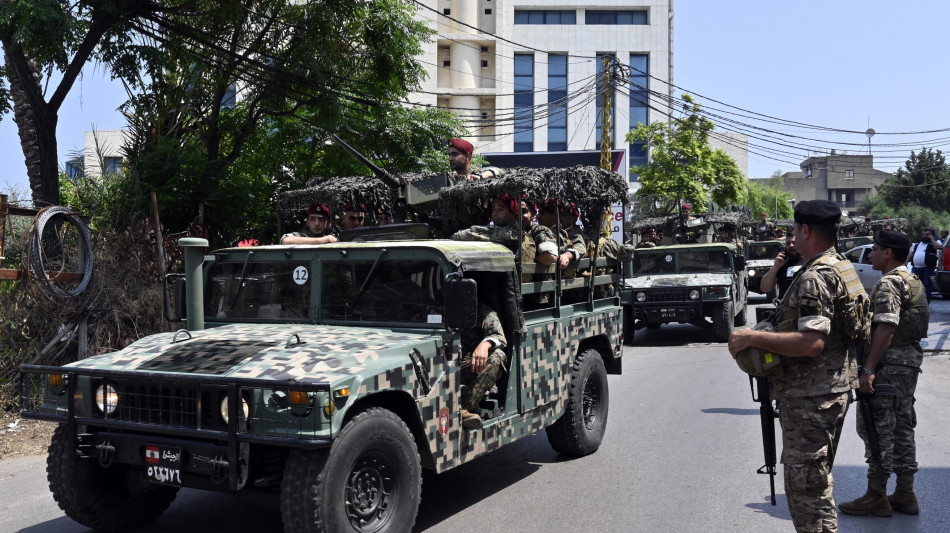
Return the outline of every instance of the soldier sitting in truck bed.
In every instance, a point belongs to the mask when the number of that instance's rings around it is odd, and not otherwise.
[[[332,214],[330,208],[324,204],[315,203],[310,205],[308,212],[308,216],[302,231],[289,233],[283,235],[280,240],[280,244],[323,244],[337,242],[338,238],[331,233]]]
[[[462,427],[467,430],[475,429],[482,426],[482,419],[479,413],[479,405],[486,395],[506,370],[506,350],[507,342],[498,314],[486,304],[479,302],[477,326],[461,331],[461,340],[463,357],[460,367],[461,371],[460,378],[463,387],[460,400],[461,406]]]

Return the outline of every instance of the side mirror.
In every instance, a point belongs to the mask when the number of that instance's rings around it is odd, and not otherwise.
[[[187,318],[186,293],[186,279],[184,274],[176,273],[171,273],[166,275],[166,280],[165,293],[166,303],[165,310],[166,320],[170,322],[179,322]],[[168,305],[169,298],[174,305]]]
[[[734,256],[735,271],[743,271],[746,267],[746,260],[744,256]]]
[[[453,273],[446,276],[444,287],[444,309],[446,326],[455,329],[466,329],[474,327],[477,321],[478,300],[477,285],[475,280],[464,278],[458,273]]]

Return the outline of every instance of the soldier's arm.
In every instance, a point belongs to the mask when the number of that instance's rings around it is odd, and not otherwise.
[[[815,331],[771,332],[754,330],[747,328],[735,332],[729,341],[729,350],[733,356],[740,351],[752,345],[770,352],[792,357],[815,357],[821,354],[824,349],[827,334]]]
[[[507,345],[507,341],[498,314],[494,311],[489,311],[482,320],[482,330],[484,337],[482,342],[490,342],[493,349],[505,349]]]
[[[879,280],[872,291],[871,296],[873,308],[873,330],[869,350],[863,367],[874,373],[877,368],[892,340],[899,322],[901,299],[901,282],[887,275]],[[867,375],[862,373],[859,378],[860,387],[864,393],[873,393],[874,375]]]
[[[536,239],[536,246],[537,250],[535,262],[542,265],[550,265],[554,263],[558,260],[558,248],[556,239],[553,232],[549,228],[541,227],[538,231]]]
[[[329,235],[322,237],[312,237],[298,236],[291,234],[287,234],[281,238],[280,244],[290,245],[293,244],[325,244],[339,241],[335,236]]]
[[[766,274],[760,279],[760,288],[762,292],[767,292],[772,290],[776,286],[778,272],[785,263],[785,253],[781,251],[776,258],[772,266]]]

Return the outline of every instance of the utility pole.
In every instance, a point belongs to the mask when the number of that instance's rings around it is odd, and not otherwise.
[[[612,144],[612,103],[613,87],[612,58],[605,54],[602,58],[602,72],[603,76],[601,86],[603,89],[601,112],[601,148],[600,167],[606,170],[612,170],[611,152]]]

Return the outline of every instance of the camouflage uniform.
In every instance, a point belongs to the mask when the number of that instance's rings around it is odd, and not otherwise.
[[[486,393],[494,386],[505,369],[506,357],[505,350],[507,343],[498,314],[486,305],[480,303],[478,316],[480,327],[471,328],[464,330],[460,333],[463,358],[461,365],[460,378],[463,389],[461,393],[460,407],[472,413],[477,413],[479,404],[484,398]],[[485,368],[477,374],[471,369],[471,362],[473,351],[483,341],[490,341],[493,346],[489,354]]]
[[[481,226],[477,225],[470,228],[457,231],[452,236],[452,240],[471,241],[494,242],[505,246],[513,251],[517,250],[519,241],[517,233],[517,228],[513,226]]]
[[[573,225],[563,230],[567,236],[567,251],[575,251],[577,254],[577,259],[581,259],[586,256],[587,248],[587,239],[578,225]]]
[[[919,340],[926,336],[929,319],[929,311],[922,283],[917,276],[907,271],[906,267],[900,266],[885,274],[875,285],[871,296],[874,314],[873,324],[893,324],[896,329],[890,345],[875,370],[874,384],[895,384],[899,390],[897,396],[870,395],[870,404],[878,435],[880,452],[881,467],[873,460],[863,416],[857,419],[858,432],[865,444],[869,478],[886,479],[892,473],[912,475],[917,472],[916,452],[914,432],[916,417],[914,406],[914,395],[923,355]]]
[[[833,248],[816,256],[803,267],[803,271],[784,297],[777,312],[782,321],[777,331],[816,331],[826,334],[824,351],[817,357],[784,357],[784,375],[775,377],[773,383],[779,407],[783,438],[782,462],[784,466],[785,487],[789,508],[797,531],[820,532],[837,532],[837,516],[833,494],[833,480],[831,472],[845,417],[850,401],[850,390],[856,387],[857,370],[853,346],[849,346],[841,327],[843,313],[840,303],[845,302],[849,293],[845,280],[832,268],[817,262],[828,254],[839,259]],[[858,277],[849,263],[846,275]]]
[[[539,224],[532,224],[525,232],[522,247],[522,264],[531,264],[536,262],[536,258],[540,253],[547,252],[557,256],[558,250],[557,238],[552,228]],[[550,304],[551,298],[549,293],[526,294],[524,298],[526,308],[539,308]],[[523,274],[522,279],[523,283],[546,281],[554,279],[553,274]]]

